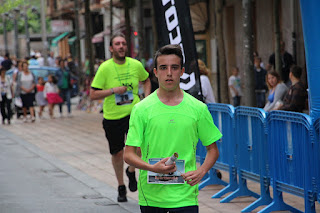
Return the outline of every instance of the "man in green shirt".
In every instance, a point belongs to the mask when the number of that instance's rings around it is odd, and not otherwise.
[[[139,83],[143,82],[145,97],[150,94],[151,85],[148,77],[148,73],[140,62],[136,60],[126,56],[127,50],[127,43],[123,34],[116,34],[111,37],[109,50],[112,54],[112,58],[102,63],[98,69],[91,85],[90,96],[92,100],[104,99],[103,110],[103,129],[104,127],[106,137],[109,143],[109,150],[112,156],[112,162],[118,182],[118,202],[127,202],[126,189],[123,178],[123,149],[125,145],[125,139],[128,131],[130,114],[134,105],[140,101],[138,94],[139,87]],[[130,191],[137,191],[137,182],[135,176],[135,168],[130,166],[126,169],[126,173],[129,179],[129,187]]]
[[[167,45],[159,49],[155,56],[155,66],[154,71],[159,83],[159,89],[139,103],[135,105],[131,114],[129,130],[124,154],[124,158],[127,163],[140,169],[140,173],[138,185],[140,210],[144,213],[147,212],[198,212],[198,184],[204,176],[214,164],[218,158],[219,152],[215,142],[220,139],[222,135],[213,122],[212,117],[206,105],[180,89],[180,78],[184,72],[182,51],[179,45]],[[204,162],[198,169],[196,165],[196,148],[199,138],[208,151]],[[178,157],[174,164],[166,165],[166,162],[173,153],[177,153]],[[140,158],[136,153],[138,147],[141,148],[142,157]]]

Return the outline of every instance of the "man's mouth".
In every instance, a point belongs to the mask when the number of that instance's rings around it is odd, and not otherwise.
[[[173,80],[171,79],[168,79],[164,81],[168,82],[173,82]]]

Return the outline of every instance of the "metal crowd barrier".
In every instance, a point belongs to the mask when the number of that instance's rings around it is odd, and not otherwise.
[[[271,203],[270,190],[269,191],[270,181],[268,159],[267,135],[266,122],[266,112],[263,110],[258,108],[241,106],[236,108],[234,117],[235,121],[235,137],[238,145],[237,152],[237,157],[238,161],[237,165],[239,180],[239,186],[233,193],[221,200],[221,203],[229,202],[237,197],[244,196],[252,196],[259,199],[241,211],[244,212],[249,212],[262,205],[267,205]],[[261,196],[247,188],[247,180],[254,181],[260,183]]]
[[[320,204],[320,118],[319,118],[314,122],[313,126],[314,126],[315,137],[316,139],[314,144],[312,145],[315,147],[315,151],[314,162],[310,162],[313,163],[309,165],[315,165],[313,168],[315,169],[314,173],[315,173],[314,177],[312,181],[316,186],[317,199]]]
[[[285,203],[282,196],[283,192],[289,193],[304,198],[305,204],[305,212],[315,212],[314,198],[311,185],[312,185],[312,181],[309,161],[310,157],[308,152],[310,151],[310,145],[313,137],[312,134],[313,129],[312,126],[311,119],[307,114],[281,111],[272,111],[267,115],[268,141],[268,147],[271,154],[269,157],[270,171],[271,177],[273,180],[273,202],[259,212],[264,213],[274,211],[288,210],[292,212],[301,212],[301,211]]]
[[[236,157],[236,144],[234,138],[234,106],[227,104],[220,104],[216,103],[214,104],[208,104],[208,108],[213,118],[215,124],[221,132],[223,136],[220,140],[216,142],[219,150],[220,155],[212,170],[210,172],[208,178],[199,185],[199,189],[201,189],[207,185],[212,184],[217,184],[224,185],[227,186],[211,197],[214,198],[219,198],[230,191],[234,191],[238,186],[237,180]],[[219,170],[229,171],[229,184],[219,179],[216,174],[216,169]]]

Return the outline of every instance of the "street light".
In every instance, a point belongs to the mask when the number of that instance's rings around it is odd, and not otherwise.
[[[7,31],[7,19],[9,14],[8,13],[4,13],[3,18],[3,26],[4,32],[3,30],[4,34],[4,39],[5,49],[5,53],[8,53],[8,46]]]
[[[27,12],[27,8],[23,9],[26,11],[23,13],[21,13],[21,16],[23,16],[25,20],[25,29],[26,39],[27,51],[27,55],[29,58],[31,49],[30,46],[30,39],[29,30],[28,17]]]
[[[18,20],[17,20],[20,10],[18,8],[14,8],[14,34],[15,42],[14,51],[16,58],[20,58],[19,52],[19,48],[18,33],[18,22],[17,24]]]

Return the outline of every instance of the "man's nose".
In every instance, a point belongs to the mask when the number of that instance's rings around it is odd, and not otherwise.
[[[172,68],[169,67],[167,70],[167,75],[170,76],[172,75]]]

